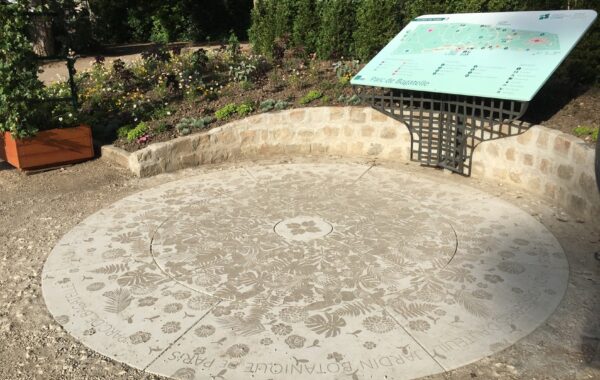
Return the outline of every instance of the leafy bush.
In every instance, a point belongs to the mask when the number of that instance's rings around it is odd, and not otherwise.
[[[254,110],[251,104],[249,103],[244,103],[236,107],[236,113],[240,116],[246,116],[252,113]]]
[[[232,30],[231,32],[228,40],[227,49],[227,53],[231,61],[235,62],[240,58],[241,54],[241,50],[240,43],[236,35]]]
[[[273,110],[275,106],[276,102],[274,99],[267,99],[263,101],[262,101],[259,106],[259,111],[262,112],[267,112]]]
[[[134,128],[130,125],[126,125],[117,129],[117,137],[120,138],[126,139],[128,136],[129,131]]]
[[[182,118],[176,126],[176,128],[180,133],[186,129],[190,131],[194,129],[203,129],[209,126],[213,121],[212,117],[207,116],[202,118]]]
[[[146,135],[149,130],[149,128],[148,124],[144,122],[140,122],[135,128],[131,129],[127,132],[127,141],[132,142],[139,139],[145,135]]]
[[[333,67],[339,82],[343,84],[347,84],[354,75],[358,72],[359,66],[359,61],[354,60],[352,61],[339,61],[334,63]]]
[[[303,46],[309,53],[315,51],[318,37],[318,33],[320,21],[319,17],[319,1],[315,0],[298,0],[296,5],[297,9],[297,12],[294,18],[292,29],[292,39],[295,46]]]
[[[340,95],[338,98],[338,102],[343,103],[350,105],[357,105],[361,103],[361,100],[359,96],[355,94],[351,96]]]
[[[323,96],[322,92],[315,90],[310,91],[310,92],[300,99],[300,104],[305,105],[323,97]]]
[[[39,103],[43,95],[43,86],[37,77],[38,68],[36,58],[32,49],[31,41],[27,38],[28,23],[25,14],[28,9],[27,2],[19,1],[20,2],[0,5],[0,132],[8,131],[18,138],[34,135],[38,129],[37,121],[43,120],[33,103]]]
[[[229,75],[230,79],[236,82],[250,82],[253,78],[258,68],[251,62],[245,61],[240,61],[242,62],[236,63],[229,67]]]
[[[318,56],[323,59],[350,57],[353,50],[354,42],[352,32],[356,28],[355,21],[356,9],[358,2],[357,0],[330,0],[322,2],[321,19],[321,24],[316,49]]]
[[[279,101],[278,100],[274,106],[274,109],[278,111],[283,110],[289,108],[292,104],[286,101],[280,100]]]
[[[226,105],[215,112],[215,116],[217,120],[225,120],[231,117],[236,114],[237,110],[237,108],[236,104],[231,103],[231,104]]]

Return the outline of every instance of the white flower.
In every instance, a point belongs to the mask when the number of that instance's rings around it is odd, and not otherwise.
[[[69,117],[73,117],[73,114],[71,113],[69,113]]]
[[[134,109],[138,107],[137,106],[135,103],[133,106]]]
[[[62,122],[63,120],[63,118],[61,117],[59,117],[59,121]]]
[[[171,113],[170,111],[169,111],[167,111],[167,115],[169,115],[170,117]]]

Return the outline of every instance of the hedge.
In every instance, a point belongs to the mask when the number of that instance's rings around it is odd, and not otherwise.
[[[301,47],[308,53],[316,53],[321,59],[357,58],[364,62],[370,59],[396,34],[415,17],[426,14],[513,11],[565,9],[570,5],[571,9],[594,9],[600,13],[600,1],[592,0],[567,1],[563,0],[366,0],[257,0],[252,13],[252,21],[249,38],[255,52],[272,57],[274,43],[279,37],[291,36],[291,44],[295,47]],[[597,21],[560,69],[561,74],[576,82],[600,83],[600,22]]]

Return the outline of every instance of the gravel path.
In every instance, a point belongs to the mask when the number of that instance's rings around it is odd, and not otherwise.
[[[45,259],[60,237],[92,213],[130,194],[167,182],[223,167],[244,166],[240,164],[206,167],[145,179],[132,178],[128,173],[101,160],[32,175],[21,174],[0,161],[0,343],[0,379],[156,379],[160,377],[144,374],[89,350],[66,333],[52,318],[46,309],[41,293],[41,272]],[[494,184],[484,184],[451,175],[454,181],[463,182],[512,202],[540,220],[560,241],[570,261],[570,278],[566,296],[555,313],[532,334],[500,353],[444,375],[434,376],[430,379],[498,378],[503,379],[600,379],[600,262],[594,258],[594,252],[600,251],[600,228],[582,224],[537,200]],[[440,175],[440,172],[409,165],[403,168],[425,176]]]

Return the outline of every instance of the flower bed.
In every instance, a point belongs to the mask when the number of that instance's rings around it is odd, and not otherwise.
[[[82,108],[76,119],[92,126],[95,139],[104,142],[111,142],[128,151],[134,151],[151,144],[202,131],[254,114],[297,106],[350,105],[360,102],[350,87],[349,80],[359,67],[356,61],[343,61],[335,62],[318,60],[297,49],[283,49],[284,55],[278,58],[268,60],[264,57],[243,53],[236,39],[232,37],[228,45],[216,50],[189,50],[156,48],[143,54],[141,59],[127,64],[118,59],[108,66],[102,57],[98,57],[90,70],[76,76]],[[48,92],[58,96],[63,96],[68,93],[67,83],[58,83],[49,86]],[[62,114],[54,117],[65,118]]]

